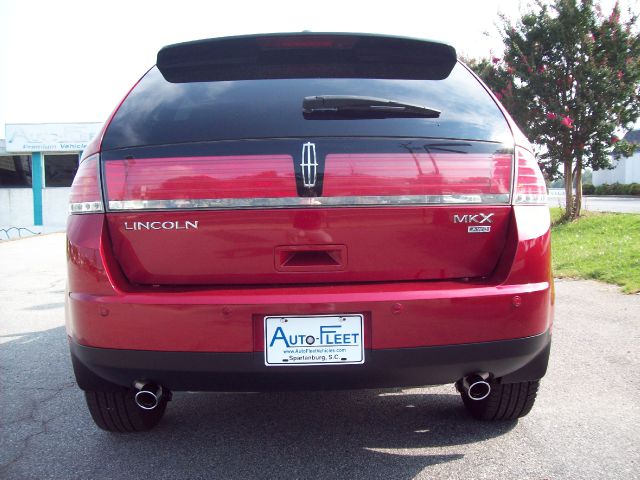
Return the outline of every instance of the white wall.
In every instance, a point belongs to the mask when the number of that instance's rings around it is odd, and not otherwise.
[[[68,208],[68,199],[71,188],[46,188],[42,190],[43,213],[43,226],[34,226],[33,197],[32,188],[0,188],[0,240],[14,239],[31,235],[35,233],[42,233],[61,232],[65,230]]]
[[[637,151],[632,157],[625,159],[626,165],[626,174],[625,183],[640,183],[640,152]]]
[[[0,188],[0,228],[5,229],[12,227],[33,227],[33,194],[31,188]],[[6,238],[5,233],[0,233],[0,239]]]
[[[70,188],[57,187],[55,188],[45,188],[42,190],[43,212],[43,225],[47,227],[47,231],[62,231],[65,229],[68,211],[68,204]]]
[[[596,186],[604,184],[604,183],[611,184],[616,182],[625,184],[634,183],[640,183],[640,152],[636,152],[633,156],[626,158],[622,158],[616,162],[614,159],[614,163],[617,167],[612,170],[599,170],[593,172],[593,184]]]

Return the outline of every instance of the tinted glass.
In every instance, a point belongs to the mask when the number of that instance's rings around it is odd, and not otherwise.
[[[32,183],[32,178],[30,156],[26,155],[16,155],[12,156],[0,156],[0,187],[31,187]]]
[[[336,79],[332,78],[228,81],[185,83],[168,83],[156,68],[151,69],[125,101],[114,118],[106,133],[103,144],[105,150],[125,147],[232,139],[341,136],[427,137],[484,140],[512,143],[512,136],[506,121],[496,105],[477,80],[462,65],[457,64],[445,80]],[[303,97],[315,95],[356,95],[377,97],[434,108],[442,112],[439,118],[330,119],[304,119],[302,112]]]
[[[61,155],[44,155],[45,187],[70,187],[78,167],[78,162],[79,158],[77,154],[65,154]]]

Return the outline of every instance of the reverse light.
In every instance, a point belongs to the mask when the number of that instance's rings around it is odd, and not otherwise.
[[[69,200],[69,213],[73,214],[92,213],[104,212],[99,179],[99,155],[97,154],[89,157],[81,163],[76,174],[72,184]]]
[[[545,181],[534,155],[526,149],[520,147],[516,147],[516,169],[517,175],[514,187],[513,204],[547,204],[547,190]]]

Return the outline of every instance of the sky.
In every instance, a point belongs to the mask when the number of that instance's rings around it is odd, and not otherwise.
[[[103,122],[130,88],[155,62],[157,51],[164,45],[203,38],[264,32],[327,31],[363,32],[401,35],[445,41],[465,56],[480,57],[501,53],[501,43],[497,27],[499,11],[514,19],[527,4],[525,0],[427,0],[416,1],[396,0],[383,2],[336,0],[261,1],[129,0],[54,0],[0,0],[0,138],[4,137],[4,123],[91,122]],[[603,8],[610,8],[614,0],[602,0]],[[635,4],[637,0],[622,0],[621,5]]]

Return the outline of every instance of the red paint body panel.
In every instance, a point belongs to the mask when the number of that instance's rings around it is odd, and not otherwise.
[[[112,213],[107,216],[114,254],[126,277],[133,283],[169,285],[287,284],[414,280],[489,276],[492,272],[504,247],[511,211],[511,206],[435,206],[427,207],[340,208],[306,209]],[[283,271],[276,268],[281,247],[292,247],[313,249],[323,245],[343,245],[348,255],[348,266],[340,270],[320,266],[312,271]],[[493,214],[490,233],[467,234],[468,223],[454,223],[453,215],[475,214],[480,212]],[[149,222],[198,222],[198,230],[126,230],[125,225],[142,220]]]
[[[156,151],[157,157],[144,156],[150,153],[141,149],[123,160],[117,152],[103,162],[108,201],[122,209],[120,202],[133,201],[139,211],[115,210],[107,215],[114,256],[129,282],[146,285],[218,285],[335,283],[445,279],[490,276],[504,247],[511,208],[506,204],[510,193],[513,156],[509,149],[471,142],[467,144],[388,140],[368,142],[371,153],[330,153],[352,148],[367,148],[357,143],[350,146],[343,141],[327,141],[320,155],[324,160],[321,198],[348,198],[356,204],[365,197],[374,203],[368,207],[323,208],[313,204],[314,198],[309,196],[310,208],[220,208],[216,210],[180,209],[190,200],[298,199],[293,151],[300,143],[281,140],[258,140],[226,144],[227,149],[242,151],[247,148],[290,151],[286,154],[168,156],[162,149]],[[335,269],[331,262],[316,255],[320,263],[313,265],[313,253],[306,254],[306,268],[279,268],[279,251],[287,248],[314,251],[327,245],[341,245],[349,262]],[[475,223],[454,220],[454,216],[481,214],[492,216],[490,231],[469,235],[467,228]],[[404,196],[429,197],[437,205],[388,206],[379,196],[401,202]],[[488,204],[456,205],[456,196],[475,196],[462,202],[486,200]],[[162,229],[164,225],[197,223],[198,229]],[[157,212],[143,202],[163,201]],[[210,144],[212,153],[223,147]],[[136,228],[140,222],[153,228]],[[448,148],[455,152],[437,151]]]
[[[185,287],[157,288],[132,286],[118,270],[113,260],[113,251],[106,232],[105,215],[99,214],[70,216],[68,229],[69,287],[67,327],[70,338],[81,344],[95,347],[168,351],[248,352],[261,349],[261,331],[256,329],[256,318],[276,314],[363,313],[368,320],[367,343],[374,349],[458,344],[526,337],[544,332],[551,326],[553,299],[549,243],[548,210],[546,206],[513,206],[506,241],[507,245],[492,276],[476,282],[431,281],[360,283],[340,285],[213,287]],[[513,306],[514,295],[521,296],[521,307]],[[397,302],[403,305],[401,313],[394,313]]]

